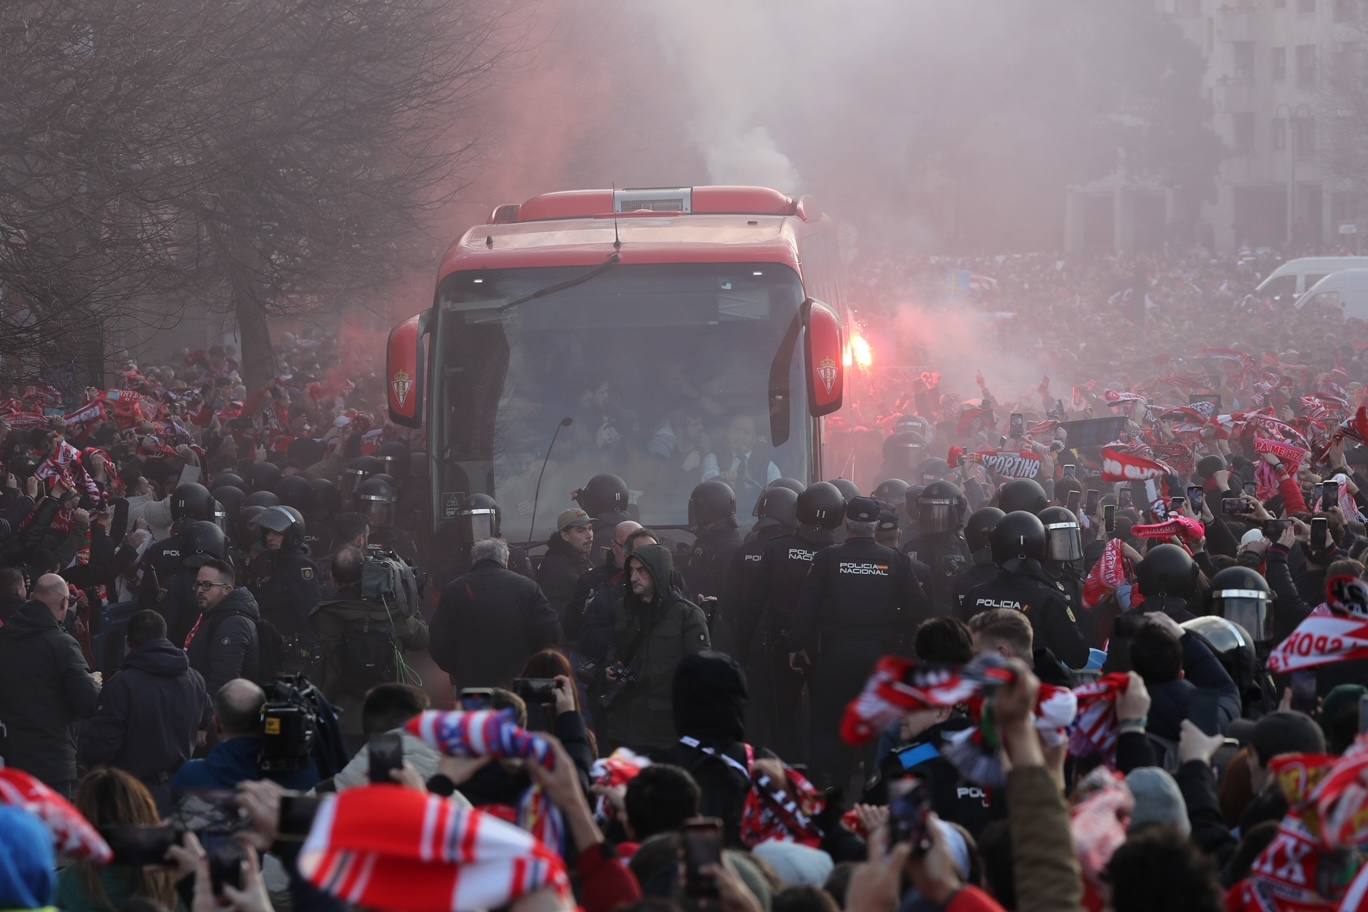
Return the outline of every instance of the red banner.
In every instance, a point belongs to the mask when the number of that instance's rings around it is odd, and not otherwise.
[[[1271,453],[1277,456],[1287,467],[1289,471],[1295,472],[1307,458],[1310,454],[1309,450],[1294,445],[1271,439],[1256,436],[1254,440],[1255,451],[1260,454]]]
[[[1312,615],[1303,620],[1286,640],[1277,646],[1268,657],[1267,668],[1272,673],[1278,674],[1324,666],[1341,662],[1368,659],[1368,619],[1357,617],[1344,617],[1332,615]]]

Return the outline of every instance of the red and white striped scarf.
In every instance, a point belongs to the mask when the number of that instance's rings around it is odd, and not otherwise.
[[[965,779],[976,784],[994,788],[1004,785],[1006,776],[991,714],[991,705],[981,696],[970,701],[970,713],[981,724],[949,735],[943,753]],[[1060,746],[1068,740],[1067,731],[1074,721],[1077,711],[1077,701],[1070,689],[1041,683],[1034,708],[1034,723],[1042,741],[1047,745]]]
[[[874,741],[884,729],[913,712],[924,709],[952,707],[980,694],[985,683],[992,680],[1002,684],[1010,680],[1010,673],[1003,665],[984,656],[963,667],[952,667],[917,663],[913,660],[895,656],[886,656],[880,659],[862,691],[846,708],[841,725],[841,735],[847,744],[858,747]]]
[[[1070,753],[1079,757],[1102,755],[1109,766],[1114,766],[1116,745],[1119,734],[1119,722],[1116,709],[1117,700],[1130,684],[1127,674],[1110,673],[1094,681],[1072,689],[1077,702],[1078,712],[1070,737]]]
[[[497,711],[485,710],[472,712],[449,711],[425,711],[407,724],[406,729],[440,752],[457,757],[489,757],[501,759],[520,759],[538,763],[550,770],[554,767],[555,755],[546,739],[516,726],[516,714],[511,710]],[[560,850],[565,848],[566,829],[561,811],[546,798],[541,788],[534,785],[524,796],[517,810],[517,822],[541,842]]]
[[[71,859],[91,861],[98,864],[108,864],[112,859],[112,852],[104,839],[76,808],[59,794],[26,772],[13,768],[0,768],[0,804],[17,807],[34,814],[53,835],[57,852]]]
[[[549,889],[559,896],[566,911],[574,907],[568,876],[562,858],[525,831],[487,813],[469,809],[441,797],[398,786],[376,785],[346,790],[323,798],[297,862],[300,873],[313,885],[355,906],[387,912],[466,912],[503,907],[541,889]]]
[[[741,841],[749,848],[767,841],[791,841],[814,847],[820,846],[825,833],[815,819],[826,807],[825,798],[802,774],[787,765],[783,766],[787,789],[754,766],[754,748],[748,744],[744,745],[746,764],[687,735],[679,740],[681,744],[717,760],[745,777],[750,783],[740,822]]]

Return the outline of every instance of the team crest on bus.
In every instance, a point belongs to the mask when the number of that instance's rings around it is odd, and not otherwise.
[[[820,361],[816,372],[819,378],[822,382],[828,395],[832,393],[837,374],[837,367],[835,361],[830,358],[825,358]]]
[[[412,378],[407,372],[402,370],[395,373],[391,382],[392,387],[398,404],[401,408],[405,405],[407,397],[412,387]]]

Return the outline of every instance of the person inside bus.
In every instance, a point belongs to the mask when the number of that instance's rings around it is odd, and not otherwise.
[[[737,414],[731,421],[727,430],[725,448],[704,455],[701,481],[717,478],[732,486],[739,503],[752,503],[769,483],[782,476],[778,467],[771,459],[768,446],[762,446],[755,419],[748,414]]]

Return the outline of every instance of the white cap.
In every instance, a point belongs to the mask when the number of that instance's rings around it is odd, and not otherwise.
[[[1255,528],[1248,531],[1244,534],[1239,543],[1239,547],[1242,549],[1258,542],[1264,541],[1264,537],[1260,529]]]

